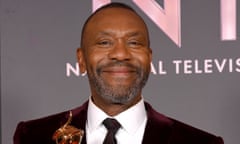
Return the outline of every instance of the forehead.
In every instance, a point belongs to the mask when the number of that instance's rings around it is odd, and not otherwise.
[[[133,29],[140,29],[144,31],[146,30],[147,32],[147,28],[144,22],[140,16],[139,16],[134,12],[130,10],[122,8],[106,8],[108,9],[104,9],[96,13],[89,21],[86,28],[87,29],[91,31],[91,30],[95,30],[103,28],[114,27],[118,29],[124,28]]]

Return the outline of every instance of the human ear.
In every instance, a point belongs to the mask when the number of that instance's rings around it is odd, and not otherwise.
[[[149,48],[149,56],[151,62],[152,60],[152,50],[153,49]]]
[[[80,69],[81,74],[84,75],[87,73],[86,64],[84,55],[83,48],[78,48],[77,51],[77,58]]]

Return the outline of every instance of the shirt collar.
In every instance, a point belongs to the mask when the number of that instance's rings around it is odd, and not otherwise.
[[[147,118],[146,112],[144,104],[144,100],[142,98],[139,102],[125,111],[114,117],[121,123],[122,128],[131,134],[134,134]]]
[[[87,115],[87,124],[90,132],[95,130],[102,125],[103,120],[109,116],[94,104],[91,98],[89,98],[89,101]]]
[[[132,134],[134,134],[147,118],[143,97],[139,102],[125,111],[113,117],[114,118],[118,120],[124,130]],[[102,125],[102,121],[106,118],[112,116],[109,116],[94,104],[90,97],[89,101],[87,119],[88,122],[87,122],[89,130],[91,131],[95,130]]]

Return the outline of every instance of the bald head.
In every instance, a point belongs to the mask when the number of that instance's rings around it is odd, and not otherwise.
[[[89,29],[89,25],[92,25],[90,24],[94,23],[97,25],[98,25],[100,21],[104,21],[104,17],[105,19],[106,17],[113,20],[114,21],[119,21],[119,14],[120,13],[124,12],[124,14],[129,15],[137,19],[142,24],[143,28],[146,32],[146,34],[148,41],[148,46],[149,44],[149,36],[147,27],[143,19],[138,15],[134,9],[127,5],[122,3],[118,3],[114,2],[116,3],[111,3],[103,6],[98,9],[88,17],[88,18],[85,22],[82,29],[81,40],[81,47],[84,48],[86,36],[86,33]],[[113,13],[112,14],[112,10],[115,11],[113,10],[120,12],[118,13]],[[90,27],[90,31],[92,28],[93,27]],[[131,17],[128,18],[131,19]]]

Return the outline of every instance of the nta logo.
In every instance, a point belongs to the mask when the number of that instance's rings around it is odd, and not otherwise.
[[[180,0],[164,0],[164,8],[163,8],[154,0],[131,0],[157,25],[178,47],[181,47],[181,8],[180,4],[181,4]],[[221,40],[236,40],[237,35],[236,32],[236,0],[220,0],[220,6],[221,22],[220,20],[221,28]],[[94,11],[101,6],[111,2],[111,0],[92,0],[93,6],[93,11]]]

